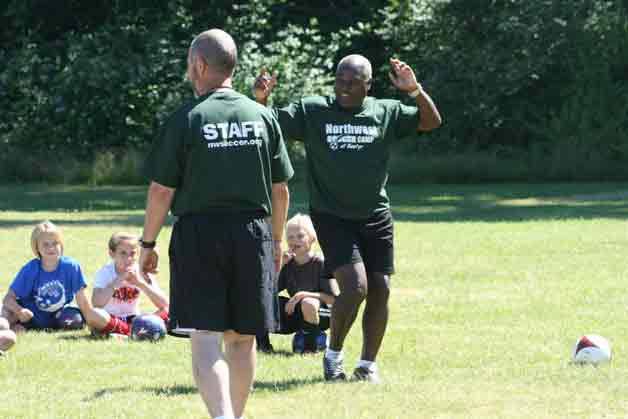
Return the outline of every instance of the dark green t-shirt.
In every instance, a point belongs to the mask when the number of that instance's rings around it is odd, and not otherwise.
[[[335,101],[335,97],[307,97],[284,108],[274,110],[278,118],[285,138],[304,141],[307,155],[308,181],[311,209],[332,214],[343,218],[356,219],[367,218],[376,212],[390,208],[385,188],[388,176],[388,163],[390,155],[390,145],[397,139],[417,134],[418,108],[403,105],[400,101],[366,98],[361,109],[352,112],[342,109]]]
[[[174,215],[202,214],[215,212],[264,211],[267,215],[271,215],[271,184],[286,181],[292,177],[293,171],[277,120],[269,110],[241,94],[230,89],[220,89],[209,93],[179,108],[165,123],[146,160],[145,171],[147,178],[162,185],[176,189],[171,209]]]

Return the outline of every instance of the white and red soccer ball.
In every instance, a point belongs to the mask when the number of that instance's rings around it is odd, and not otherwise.
[[[612,356],[610,343],[607,339],[601,336],[593,334],[588,334],[579,338],[575,344],[572,353],[572,358],[575,363],[582,364],[598,364],[608,362],[610,361]]]

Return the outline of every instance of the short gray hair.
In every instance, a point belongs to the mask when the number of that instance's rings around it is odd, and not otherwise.
[[[372,67],[370,61],[365,57],[361,55],[357,54],[351,54],[341,59],[337,67],[337,71],[339,71],[345,67],[349,68],[361,75],[365,81],[371,80],[372,76]]]
[[[219,29],[211,29],[201,33],[195,37],[190,46],[191,55],[201,57],[212,70],[226,77],[232,76],[237,63],[237,47],[232,37],[227,33]]]

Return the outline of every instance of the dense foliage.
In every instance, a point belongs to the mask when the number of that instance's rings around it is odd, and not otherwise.
[[[326,0],[313,3],[299,0],[251,0],[247,1],[197,0],[148,1],[10,0],[0,7],[0,105],[3,115],[0,121],[0,176],[5,180],[29,180],[60,176],[68,180],[69,167],[81,162],[102,162],[103,152],[114,161],[128,150],[142,150],[150,141],[160,121],[191,93],[184,80],[186,50],[193,35],[209,27],[220,27],[230,32],[239,44],[240,60],[235,86],[247,93],[258,69],[265,66],[279,72],[281,81],[272,99],[280,105],[302,95],[330,91],[335,62],[346,53],[359,52],[370,58],[377,69],[373,95],[399,97],[391,88],[387,75],[387,59],[394,55],[410,63],[439,106],[446,122],[429,143],[402,143],[403,157],[488,152],[497,161],[517,161],[524,165],[519,177],[586,178],[624,177],[627,172],[615,170],[628,162],[626,135],[628,128],[628,43],[627,2],[598,0]],[[53,152],[55,164],[46,164]]]

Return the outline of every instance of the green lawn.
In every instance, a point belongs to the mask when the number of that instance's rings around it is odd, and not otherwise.
[[[452,185],[391,186],[390,191],[396,223],[396,262],[389,329],[378,361],[385,384],[378,387],[360,383],[324,384],[320,356],[291,356],[288,337],[272,337],[280,355],[260,355],[256,384],[246,412],[247,419],[270,418],[609,418],[628,418],[627,322],[628,184],[499,184],[466,186]],[[188,341],[169,337],[159,344],[92,340],[86,331],[62,333],[32,333],[21,336],[19,344],[0,360],[0,418],[202,418],[208,416],[192,381]],[[29,236],[34,223],[49,218],[64,229],[66,254],[79,259],[89,279],[107,259],[106,241],[115,230],[141,231],[145,187],[53,187],[49,186],[0,186],[0,291],[2,295],[19,269],[30,257]],[[613,345],[614,358],[609,366],[580,367],[569,364],[573,342],[584,332],[605,335]],[[345,347],[346,368],[352,369],[359,355],[360,327],[357,321]],[[171,229],[165,227],[159,239],[162,258],[161,283],[167,288],[168,269],[166,249]],[[292,193],[293,211],[307,209],[304,189],[295,186]]]

